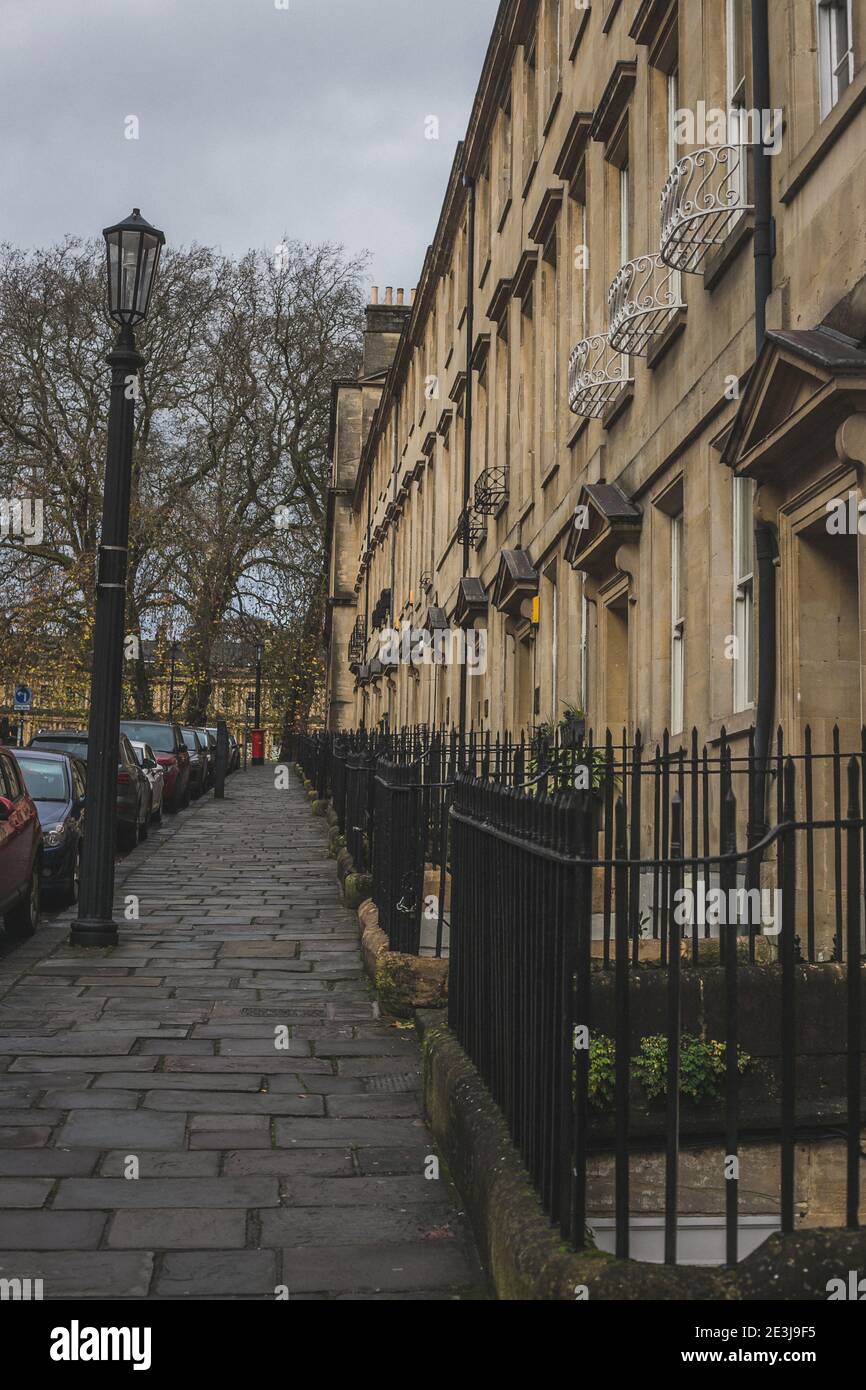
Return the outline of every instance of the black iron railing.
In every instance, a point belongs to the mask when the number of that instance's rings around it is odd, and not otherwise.
[[[680,1236],[680,1168],[684,1149],[681,1093],[697,1051],[714,1070],[715,1100],[701,1111],[702,1142],[714,1151],[723,1205],[726,1261],[736,1262],[741,1241],[739,1166],[744,1135],[778,1147],[779,1189],[772,1197],[782,1232],[794,1229],[796,1149],[805,1128],[844,1143],[845,1224],[858,1225],[860,1192],[864,820],[860,808],[866,770],[865,738],[857,755],[843,756],[837,730],[827,756],[814,754],[807,730],[803,753],[787,757],[780,732],[771,767],[758,767],[750,738],[737,754],[724,736],[712,752],[692,742],[673,752],[667,739],[648,756],[640,743],[551,747],[534,755],[535,773],[523,787],[504,784],[478,770],[458,773],[451,815],[450,1025],[500,1105],[546,1211],[575,1246],[584,1245],[594,1199],[591,1162],[609,1156],[616,1254],[628,1258],[635,1205],[629,1188],[636,1140],[660,1155],[665,1261],[676,1263]],[[817,1025],[834,1031],[834,1060],[820,1081],[818,1102],[804,1101],[798,1077],[815,1087],[812,1036]],[[652,1043],[656,1092],[664,1104],[635,1115],[635,1081],[649,1073],[641,1046]],[[744,1064],[756,1037],[767,1053],[760,1078],[744,1076]],[[764,772],[770,780],[773,815],[769,827],[757,799]],[[687,1138],[698,1123],[686,1115]]]
[[[440,957],[448,953],[448,905],[450,893],[450,807],[458,771],[471,769],[496,781],[520,785],[531,772],[539,756],[548,757],[544,743],[530,739],[415,726],[397,731],[367,730],[297,735],[297,760],[320,797],[330,797],[356,871],[371,873],[380,922],[394,949]]]

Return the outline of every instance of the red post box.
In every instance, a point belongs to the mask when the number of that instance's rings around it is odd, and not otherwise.
[[[264,731],[260,729],[253,729],[251,732],[251,739],[252,753],[251,760],[253,765],[262,765],[264,762]]]

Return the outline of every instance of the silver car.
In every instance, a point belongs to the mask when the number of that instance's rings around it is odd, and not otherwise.
[[[151,819],[158,824],[162,820],[164,797],[164,770],[157,761],[154,751],[149,744],[130,740],[139,765],[147,778],[151,788],[152,796],[152,804]]]

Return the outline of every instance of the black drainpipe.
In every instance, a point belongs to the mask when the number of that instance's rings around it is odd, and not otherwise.
[[[396,515],[392,530],[390,578],[390,600],[389,623],[393,630],[396,626],[395,601],[397,530]],[[395,399],[393,409],[393,458],[392,499],[396,505],[398,488],[397,484],[399,465],[399,439],[398,435],[399,415],[399,402]],[[391,715],[392,697],[393,693],[389,676],[388,691],[388,720],[389,732],[392,727]]]
[[[371,501],[373,481],[372,460],[367,473],[367,485],[366,489],[367,497],[366,544],[367,562],[365,570],[364,628],[365,642],[364,660],[366,660],[366,645],[369,639],[369,627],[370,609],[369,596],[370,570],[369,553],[371,533]],[[363,716],[363,695],[362,698],[362,711],[361,726],[365,727],[366,721]]]
[[[472,411],[473,403],[472,357],[473,347],[474,323],[475,207],[475,181],[468,174],[464,176],[464,184],[468,191],[467,230],[467,299],[465,324],[466,332],[466,379],[464,405],[464,440],[463,495],[464,533],[462,551],[462,571],[464,578],[469,572],[469,537],[468,516],[471,476]],[[465,732],[467,720],[466,714],[467,696],[467,663],[463,659],[460,669],[460,698],[459,725],[461,734]]]
[[[755,546],[758,581],[758,659],[755,743],[757,769],[754,805],[756,823],[751,830],[757,840],[767,831],[768,760],[771,747],[776,691],[776,543],[772,528],[763,520],[755,524]],[[753,105],[761,115],[762,144],[755,149],[754,170],[755,200],[755,220],[753,240],[755,299],[756,359],[763,349],[766,333],[766,304],[772,289],[772,260],[774,252],[774,227],[772,214],[770,157],[763,141],[765,114],[770,112],[769,36],[767,0],[751,0]]]

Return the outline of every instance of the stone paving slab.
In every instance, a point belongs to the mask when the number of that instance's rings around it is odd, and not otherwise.
[[[42,1277],[45,1298],[272,1299],[282,1285],[293,1299],[483,1298],[484,1280],[462,1217],[446,1184],[425,1176],[434,1147],[421,1115],[419,1053],[414,1033],[380,1020],[359,958],[357,919],[341,905],[323,822],[313,818],[299,784],[277,791],[271,767],[233,775],[223,804],[208,797],[165,823],[117,865],[117,905],[130,891],[139,897],[140,919],[121,923],[119,947],[81,951],[66,944],[70,912],[45,917],[33,939],[8,946],[0,934],[0,1276]]]
[[[153,1253],[112,1253],[93,1251],[78,1253],[69,1250],[45,1252],[37,1248],[19,1251],[10,1257],[0,1251],[0,1277],[20,1277],[22,1270],[29,1277],[43,1279],[46,1297],[71,1299],[80,1298],[146,1298],[153,1283],[154,1259]]]
[[[466,1255],[456,1240],[441,1244],[420,1241],[416,1243],[381,1245],[375,1242],[357,1246],[307,1246],[283,1250],[283,1279],[291,1291],[338,1293],[369,1291],[403,1292],[415,1289],[434,1289],[438,1286],[458,1290],[466,1276]]]
[[[454,1240],[447,1226],[448,1204],[424,1204],[394,1209],[383,1207],[333,1208],[310,1208],[296,1207],[262,1212],[261,1241],[264,1246],[316,1247],[328,1239],[343,1246],[415,1242],[426,1239]]]

